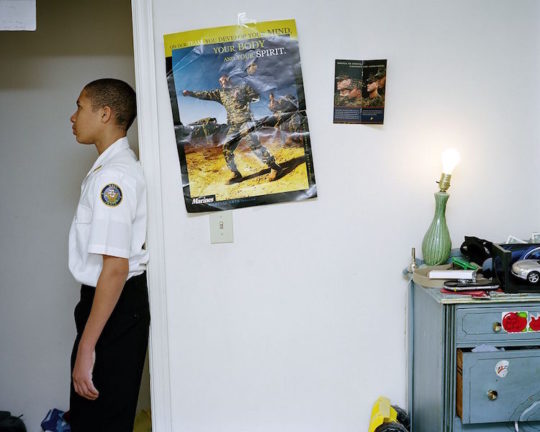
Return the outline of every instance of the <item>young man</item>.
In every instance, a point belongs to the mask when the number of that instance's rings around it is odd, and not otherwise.
[[[79,143],[94,145],[99,156],[82,183],[81,195],[69,236],[69,267],[76,280],[82,284],[80,301],[75,310],[77,334],[71,358],[72,378],[70,401],[70,415],[72,431],[132,432],[142,371],[147,348],[150,317],[145,272],[148,256],[144,247],[146,232],[146,188],[142,170],[128,144],[126,133],[136,115],[136,100],[134,91],[127,83],[112,79],[101,79],[85,85],[77,101],[77,110],[70,118],[74,135]]]
[[[360,107],[362,103],[361,94],[360,89],[359,91],[358,86],[349,75],[339,75],[336,79],[336,91],[334,99],[334,105],[340,107]]]
[[[363,99],[362,107],[369,108],[373,107],[380,108],[384,108],[384,97],[380,95],[378,91],[379,87],[379,80],[380,76],[376,74],[371,76],[367,80],[367,89],[368,97]]]

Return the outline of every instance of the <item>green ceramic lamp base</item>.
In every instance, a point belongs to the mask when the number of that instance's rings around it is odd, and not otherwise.
[[[424,237],[422,244],[422,251],[424,262],[429,265],[437,265],[445,263],[449,259],[451,248],[451,242],[449,232],[446,221],[445,212],[446,206],[449,196],[446,192],[438,192],[434,194],[436,205],[435,214],[432,222]]]

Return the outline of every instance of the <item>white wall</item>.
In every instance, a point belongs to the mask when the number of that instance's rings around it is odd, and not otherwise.
[[[406,406],[406,282],[401,275],[414,245],[418,250],[433,215],[435,184],[440,175],[440,152],[453,145],[461,151],[464,160],[455,172],[447,214],[455,248],[470,234],[502,242],[509,233],[526,238],[531,231],[540,231],[538,187],[540,92],[540,4],[534,0],[372,1],[277,0],[273,2],[231,0],[225,3],[214,0],[188,5],[170,0],[153,0],[161,162],[161,175],[163,197],[173,424],[174,432],[302,431],[342,432],[366,430],[372,404],[378,395],[385,395],[398,405]],[[180,176],[165,78],[162,34],[236,23],[236,13],[244,11],[259,21],[294,18],[297,22],[319,198],[313,201],[234,210],[234,244],[209,245],[208,215],[187,216],[181,195]],[[385,126],[332,125],[334,59],[389,59]]]
[[[83,85],[94,79],[107,76],[119,77],[134,84],[134,76],[130,2],[125,0],[82,2],[63,0],[38,1],[37,32],[0,32],[0,188],[0,236],[2,248],[0,266],[0,410],[8,410],[17,415],[22,414],[29,432],[41,431],[40,422],[50,408],[68,409],[70,372],[69,357],[75,334],[73,311],[79,295],[79,287],[67,269],[67,240],[69,228],[80,192],[81,181],[97,156],[95,148],[79,146],[72,135],[69,117],[75,109],[75,102]],[[136,133],[132,138],[132,145],[137,146]]]

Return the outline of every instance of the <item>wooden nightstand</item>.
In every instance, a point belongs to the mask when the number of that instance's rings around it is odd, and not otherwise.
[[[473,300],[467,296],[442,295],[439,288],[425,288],[411,282],[409,296],[409,409],[413,432],[504,432],[515,431],[514,421],[519,420],[519,431],[529,432],[540,431],[540,331],[528,331],[529,321],[540,316],[540,294],[492,294],[491,300]],[[505,349],[492,352],[472,352],[473,348],[483,344]],[[519,331],[524,323],[527,319],[526,331]]]

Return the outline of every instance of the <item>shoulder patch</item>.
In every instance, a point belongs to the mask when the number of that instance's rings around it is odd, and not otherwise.
[[[113,207],[117,206],[121,203],[123,196],[122,192],[119,186],[113,183],[107,185],[102,189],[101,194],[101,198],[104,204],[108,206]]]

